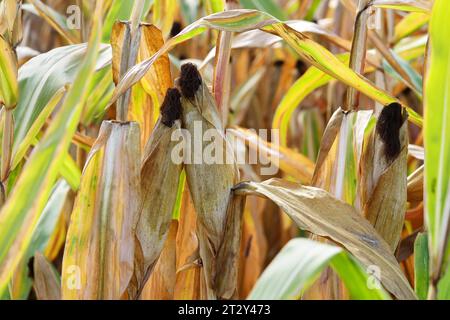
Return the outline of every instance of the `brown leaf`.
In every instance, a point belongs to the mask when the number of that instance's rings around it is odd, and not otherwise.
[[[323,182],[330,179],[331,175],[331,167],[328,165],[326,165],[327,161],[331,155],[330,151],[335,144],[337,135],[338,135],[344,115],[342,108],[338,108],[334,113],[330,119],[324,132],[321,143],[315,167],[314,173],[312,178],[311,185],[318,186],[325,188],[330,183]]]
[[[399,132],[396,138],[395,133],[389,134],[391,139],[399,139],[400,143],[400,152],[393,160],[390,156],[386,144],[380,136],[378,129],[373,131],[369,137],[363,152],[360,164],[360,173],[361,205],[364,216],[369,220],[377,231],[390,246],[393,253],[397,247],[403,226],[406,208],[407,186],[407,170],[408,138],[407,123],[406,116]],[[388,111],[389,107],[385,107],[382,112]]]
[[[283,210],[300,228],[320,236],[329,238],[347,248],[365,267],[376,266],[381,270],[381,282],[385,288],[399,299],[416,299],[416,295],[408,283],[391,251],[389,246],[380,236],[368,221],[363,218],[355,208],[335,198],[324,190],[313,187],[304,186],[277,179],[272,179],[261,183],[249,182],[239,184],[234,191],[238,194],[248,195],[252,194],[269,198],[280,206]]]

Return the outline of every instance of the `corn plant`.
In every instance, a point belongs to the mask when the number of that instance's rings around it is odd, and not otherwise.
[[[450,46],[447,40],[450,5],[447,0],[203,0],[91,0],[0,0],[0,298],[53,300],[256,299],[450,299],[450,151],[446,149],[450,136]]]

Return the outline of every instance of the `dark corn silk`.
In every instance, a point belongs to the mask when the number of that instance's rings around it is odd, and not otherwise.
[[[170,37],[174,37],[175,36],[182,31],[182,24],[180,22],[176,21],[175,21],[172,26],[170,32]]]
[[[383,142],[384,146],[384,152],[386,159],[390,161],[396,158],[399,154],[401,150],[400,138],[399,136],[400,130],[406,118],[403,113],[403,107],[398,103],[394,102],[384,107],[381,113],[377,122],[376,129],[377,134],[378,134]]]
[[[195,94],[201,85],[202,83],[202,79],[195,65],[191,63],[186,63],[181,66],[181,72],[180,76],[179,83],[183,96],[190,99],[194,98]]]
[[[182,107],[180,101],[181,95],[178,89],[174,88],[168,88],[167,92],[161,107],[161,115],[162,119],[161,120],[163,124],[170,128],[172,127],[175,121],[181,118]]]

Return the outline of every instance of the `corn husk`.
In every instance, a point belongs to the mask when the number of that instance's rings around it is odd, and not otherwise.
[[[407,171],[408,137],[406,116],[399,132],[400,150],[398,155],[393,159],[388,158],[385,153],[385,145],[376,130],[373,130],[367,140],[362,156],[360,164],[361,178],[360,182],[362,211],[364,215],[372,224],[385,241],[390,245],[392,252],[394,252],[399,242],[403,226],[406,209],[407,193]]]
[[[178,185],[183,163],[175,163],[171,157],[173,148],[177,145],[177,141],[172,139],[172,135],[176,130],[180,130],[181,123],[180,120],[174,120],[173,123],[165,124],[163,118],[160,118],[145,148],[141,171],[141,179],[142,201],[137,229],[137,236],[143,255],[143,261],[137,261],[137,267],[141,269],[142,276],[138,279],[138,286],[141,290],[143,285],[150,275],[160,255],[169,231],[173,211],[176,200]]]
[[[226,227],[227,220],[234,220],[240,207],[238,204],[232,202],[231,188],[238,182],[239,174],[235,161],[234,153],[225,137],[220,116],[217,109],[214,98],[203,81],[192,93],[192,97],[186,96],[186,90],[181,85],[183,114],[183,127],[192,135],[191,144],[188,143],[187,153],[190,161],[185,162],[186,176],[189,188],[197,215],[197,230],[199,241],[200,255],[204,269],[207,290],[209,299],[222,298],[230,298],[237,286],[237,279],[235,275],[235,270],[228,268],[220,275],[222,279],[216,284],[216,277],[218,269],[217,260],[222,242],[229,241],[236,245],[235,241],[229,239],[225,240]],[[223,151],[222,158],[220,163],[207,163],[203,157],[203,153],[212,142],[203,141],[203,137],[194,136],[199,127],[202,134],[209,130],[215,131],[215,139],[220,139],[215,144],[216,150],[221,147]],[[229,259],[234,259],[238,252],[238,248],[225,247],[221,249],[235,253],[222,253],[222,257],[230,254]],[[229,230],[226,237],[240,236],[240,227],[236,225]],[[196,143],[200,143],[201,138],[201,155],[196,149]],[[182,74],[178,83],[182,84],[183,72],[182,66]],[[229,202],[232,208],[228,211]],[[227,163],[226,159],[233,159]]]
[[[140,133],[139,126],[133,122],[104,121],[102,125],[99,135],[89,155],[83,172],[79,193],[74,206],[67,235],[62,272],[62,299],[120,299],[126,291],[133,273],[135,229],[140,200],[139,176],[140,158],[140,150],[139,145]]]

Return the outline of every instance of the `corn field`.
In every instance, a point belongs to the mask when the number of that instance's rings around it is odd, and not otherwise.
[[[450,300],[450,23],[450,1],[441,0],[0,0],[0,300]]]

